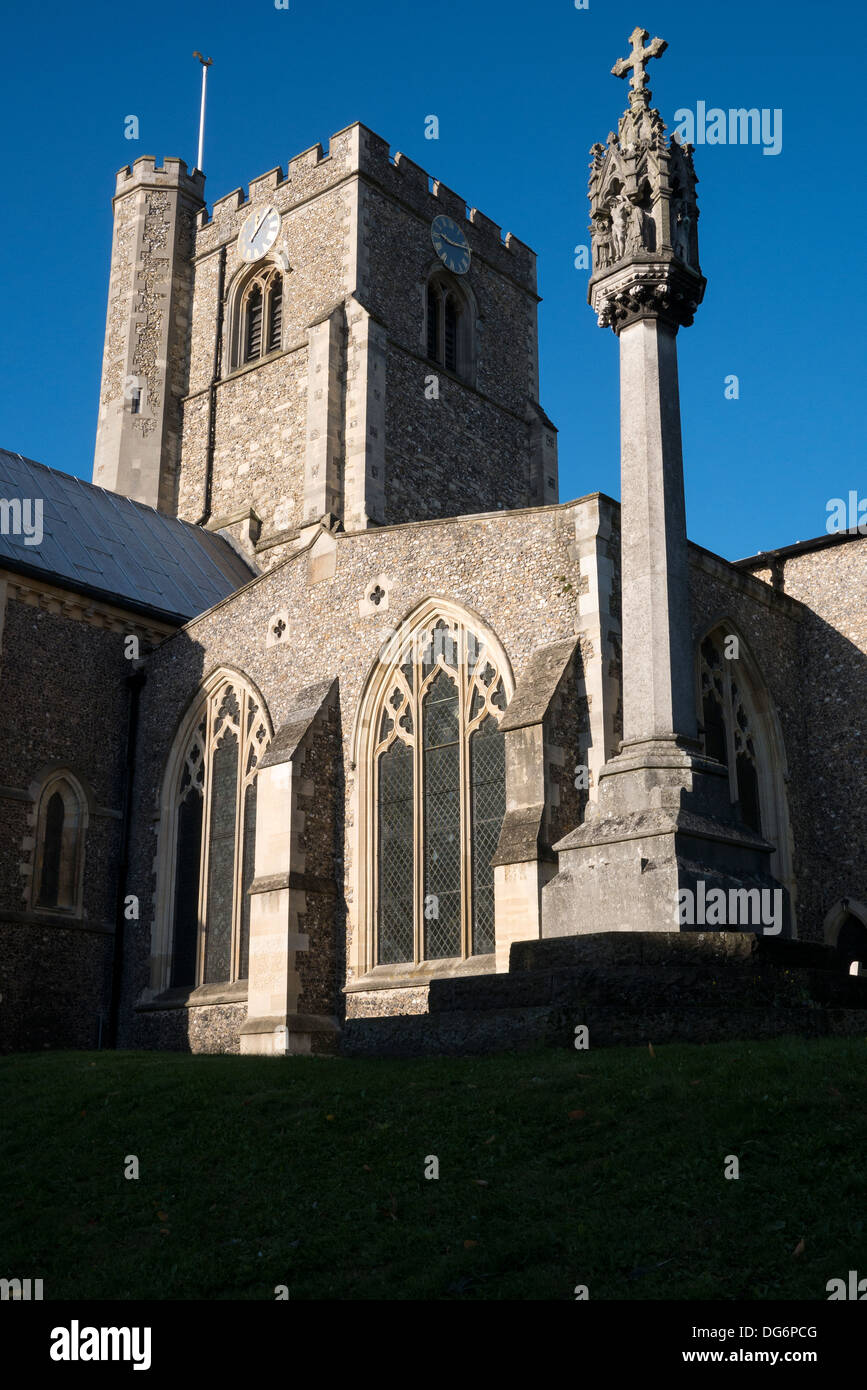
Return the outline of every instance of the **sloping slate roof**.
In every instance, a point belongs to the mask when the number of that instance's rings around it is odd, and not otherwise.
[[[43,537],[40,544],[26,544],[24,535],[0,534],[0,565],[35,574],[60,585],[95,594],[140,611],[188,620],[225,598],[253,577],[253,572],[223,537],[161,513],[157,510],[5,450],[0,450],[0,499],[43,499]]]

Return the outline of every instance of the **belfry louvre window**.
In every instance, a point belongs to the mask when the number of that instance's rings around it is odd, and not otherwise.
[[[759,789],[758,758],[751,714],[736,660],[726,658],[723,647],[724,636],[716,632],[704,638],[700,650],[701,715],[706,753],[727,766],[729,772],[731,800],[737,802],[743,822],[758,833],[763,833]]]
[[[498,725],[507,704],[503,676],[496,661],[464,623],[440,619],[412,636],[393,665],[375,716],[372,784],[375,809],[374,943],[373,964],[384,965],[469,957],[494,951],[494,897],[493,858],[505,812],[505,741]]]
[[[270,299],[270,304],[268,324],[268,352],[279,349],[282,344],[282,311],[283,307],[282,286],[282,277],[276,276],[278,283],[272,291]]]
[[[270,724],[255,693],[239,679],[225,679],[202,700],[180,756],[172,801],[174,844],[172,908],[173,934],[170,984],[175,987],[228,982],[248,977],[250,908],[249,891],[254,871],[257,767],[270,742]]]
[[[435,274],[428,284],[426,296],[426,352],[430,360],[463,377],[469,377],[471,352],[469,307],[461,290],[441,274]]]
[[[238,366],[257,360],[265,354],[278,350],[282,345],[283,297],[283,277],[275,267],[261,269],[243,287],[240,304],[240,349],[237,360],[233,365]]]
[[[261,356],[263,295],[259,284],[254,284],[247,297],[246,304],[246,337],[245,360],[249,361]]]

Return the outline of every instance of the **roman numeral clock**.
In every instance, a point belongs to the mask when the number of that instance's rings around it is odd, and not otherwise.
[[[238,247],[241,258],[247,262],[254,262],[262,258],[271,248],[276,240],[280,230],[281,222],[280,213],[271,205],[264,208],[254,209],[244,221],[238,235]]]
[[[438,215],[434,220],[431,227],[431,239],[437,254],[448,269],[457,274],[465,274],[469,269],[471,254],[467,239],[459,225],[447,215]]]

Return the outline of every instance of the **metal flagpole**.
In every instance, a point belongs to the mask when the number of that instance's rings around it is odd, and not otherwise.
[[[199,60],[202,65],[202,83],[200,117],[197,165],[198,171],[203,172],[203,149],[206,97],[207,71],[213,60],[209,56],[206,60],[197,50],[192,55]]]

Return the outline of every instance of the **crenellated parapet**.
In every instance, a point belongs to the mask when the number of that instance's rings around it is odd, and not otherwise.
[[[556,431],[539,406],[536,270],[534,251],[367,127],[356,122],[333,135],[324,150],[318,143],[205,205],[203,176],[180,160],[143,157],[118,172],[114,205],[115,228],[94,480],[196,523],[256,513],[263,548],[279,545],[274,539],[327,513],[354,527],[557,500]],[[442,226],[469,252],[462,267],[448,265]],[[252,247],[251,231],[267,225],[268,242]],[[442,394],[448,410],[431,406]]]
[[[281,165],[250,181],[247,193],[240,186],[215,201],[210,214],[203,208],[197,219],[197,256],[205,254],[232,237],[253,205],[269,200],[284,215],[344,183],[349,177],[360,176],[400,200],[428,222],[442,212],[462,225],[475,255],[484,257],[495,269],[507,273],[533,294],[536,288],[536,257],[531,248],[511,233],[503,233],[500,226],[477,209],[469,207],[464,198],[399,151],[392,154],[388,142],[358,122],[330,137],[326,153],[319,142],[287,162],[285,175]]]
[[[189,171],[185,161],[177,157],[165,157],[161,166],[153,155],[144,155],[135,160],[132,166],[124,166],[116,172],[115,199],[126,196],[140,186],[178,189],[200,203],[204,195],[205,175],[199,170]]]

